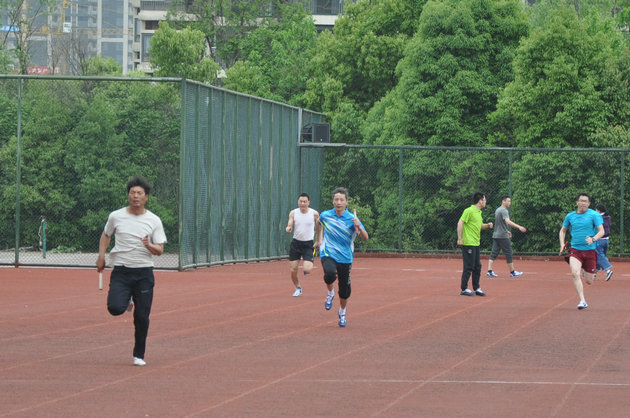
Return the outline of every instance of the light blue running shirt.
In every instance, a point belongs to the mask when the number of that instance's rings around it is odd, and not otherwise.
[[[319,220],[323,227],[323,238],[320,250],[320,257],[329,257],[340,263],[349,264],[353,262],[354,240],[357,234],[353,223],[354,215],[347,210],[339,217],[333,209],[320,213]],[[361,227],[365,229],[362,223],[360,223]]]
[[[594,250],[596,249],[596,243],[588,244],[587,245],[586,238],[588,236],[592,237],[598,233],[598,226],[603,224],[603,218],[599,213],[592,209],[589,209],[585,212],[579,215],[576,210],[567,214],[563,222],[563,226],[566,228],[570,228],[571,238],[571,247],[581,251]]]

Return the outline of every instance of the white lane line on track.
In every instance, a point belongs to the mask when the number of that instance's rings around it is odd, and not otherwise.
[[[441,380],[419,379],[319,379],[315,380],[311,379],[298,381],[302,383],[369,383],[384,384],[391,383],[395,384],[400,383],[415,383],[432,384],[436,383],[441,384],[458,384],[501,385],[541,385],[574,386],[609,387],[630,387],[630,383],[592,382],[576,382],[532,381],[515,381],[493,380]]]

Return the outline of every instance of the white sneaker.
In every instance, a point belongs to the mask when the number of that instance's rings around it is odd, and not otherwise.
[[[325,308],[326,310],[330,310],[332,308],[332,304],[334,299],[334,294],[330,295],[327,295],[325,302]]]
[[[297,297],[301,295],[302,293],[302,289],[301,287],[297,287],[295,291],[292,296],[295,297]]]
[[[133,357],[133,365],[136,366],[145,366],[146,364],[146,362],[142,359],[137,357]]]
[[[347,315],[343,314],[339,313],[338,316],[339,316],[339,320],[338,324],[340,327],[344,327],[347,325],[346,316]]]
[[[578,305],[577,308],[578,310],[582,310],[587,308],[588,306],[586,302],[585,301],[581,301]]]

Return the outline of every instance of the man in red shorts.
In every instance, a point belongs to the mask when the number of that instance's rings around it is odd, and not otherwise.
[[[577,306],[578,310],[586,309],[588,306],[585,300],[582,279],[582,270],[584,280],[588,285],[592,284],[595,276],[597,259],[596,250],[596,241],[604,235],[603,220],[601,215],[594,210],[590,209],[590,198],[587,194],[581,193],[577,199],[577,210],[566,215],[562,227],[559,232],[559,236],[561,252],[564,245],[566,232],[570,229],[571,239],[569,254],[569,264],[573,278],[573,282],[581,302]]]

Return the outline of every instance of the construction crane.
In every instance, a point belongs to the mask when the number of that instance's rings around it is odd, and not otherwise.
[[[57,28],[57,33],[63,33],[61,32],[67,33],[71,31],[64,28],[65,20],[65,10],[71,5],[70,1],[66,0],[62,0],[60,4],[60,7]]]

